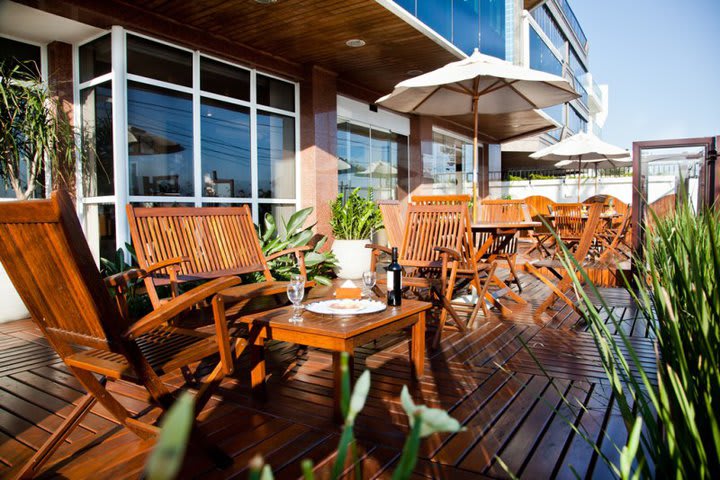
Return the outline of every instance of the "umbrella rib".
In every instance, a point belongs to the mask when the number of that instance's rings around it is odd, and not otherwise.
[[[537,104],[533,102],[526,96],[515,88],[512,84],[516,82],[508,82],[506,81],[507,86],[527,102],[535,109],[539,108]]]
[[[497,90],[505,87],[501,79],[497,79],[497,81],[489,86],[483,90],[477,93],[478,97],[491,93]]]
[[[415,111],[423,104],[433,95],[443,86],[436,86],[432,91],[413,107],[411,111]]]

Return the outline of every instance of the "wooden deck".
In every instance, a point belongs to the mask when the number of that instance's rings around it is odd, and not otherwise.
[[[422,381],[411,383],[406,339],[399,335],[363,347],[356,353],[356,374],[369,367],[373,375],[369,401],[356,423],[364,478],[389,478],[409,426],[398,402],[401,385],[408,384],[416,401],[449,410],[467,429],[459,434],[429,437],[424,442],[414,478],[509,478],[497,458],[501,458],[515,475],[529,479],[574,478],[573,469],[582,477],[602,478],[611,476],[590,445],[573,432],[568,420],[600,443],[602,452],[610,458],[619,457],[612,441],[624,443],[622,422],[605,379],[592,337],[573,310],[557,302],[549,320],[540,323],[532,318],[532,310],[548,292],[544,286],[523,273],[524,298],[531,300],[527,307],[512,306],[516,312],[510,320],[491,315],[465,338],[456,333],[444,336],[440,350],[428,353]],[[310,458],[317,464],[319,478],[327,478],[340,432],[332,423],[332,376],[329,353],[315,349],[300,350],[294,345],[275,343],[267,354],[270,402],[256,405],[249,396],[249,375],[244,371],[225,381],[202,415],[202,427],[219,446],[234,457],[234,466],[218,471],[201,455],[190,451],[181,478],[246,478],[248,461],[256,454],[262,454],[279,479],[299,477],[301,459]],[[7,477],[43,443],[82,396],[82,389],[29,320],[0,325],[0,477]],[[47,464],[43,477],[84,478],[138,478],[153,442],[142,441],[110,420],[103,410],[97,406]],[[654,362],[653,342],[647,324],[624,290],[608,289],[604,292],[621,325],[649,366]],[[151,417],[157,412],[149,407],[142,390],[119,381],[110,387],[130,410]],[[566,407],[560,399],[563,395],[586,408]],[[540,358],[545,373],[532,357]],[[179,376],[169,382],[179,386]]]

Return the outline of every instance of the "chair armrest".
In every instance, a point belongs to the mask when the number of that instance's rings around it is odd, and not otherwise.
[[[162,305],[133,324],[124,334],[125,338],[134,339],[164,323],[174,318],[185,310],[213,295],[223,290],[239,284],[242,281],[237,277],[223,277],[211,281],[195,288],[174,298],[168,302]]]
[[[177,257],[169,259],[159,262],[155,263],[144,269],[148,275],[153,273],[158,270],[190,261],[190,259],[186,257]]]
[[[312,250],[312,248],[308,246],[304,246],[300,247],[296,247],[283,250],[267,256],[265,258],[266,261],[270,261],[275,259],[289,254],[293,254],[297,257],[301,253],[307,251]]]
[[[442,254],[446,254],[453,258],[454,260],[461,261],[462,257],[460,253],[453,249],[448,248],[444,247],[434,247],[434,249],[433,250],[438,252]]]
[[[370,243],[365,245],[365,248],[368,248],[374,250],[373,254],[385,253],[391,256],[392,252],[393,251],[389,248],[378,244],[374,244]]]
[[[111,287],[117,289],[124,289],[130,282],[144,278],[158,270],[189,261],[189,259],[184,257],[177,257],[156,263],[145,269],[139,268],[132,268],[125,271],[104,278],[105,287]]]

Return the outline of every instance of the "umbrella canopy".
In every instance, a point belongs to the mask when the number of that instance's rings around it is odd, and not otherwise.
[[[381,161],[376,161],[370,163],[368,167],[364,170],[356,173],[357,176],[364,176],[378,178],[386,178],[393,177],[397,176],[397,168],[387,162]]]
[[[477,156],[478,114],[504,114],[542,108],[566,102],[579,97],[569,82],[558,76],[517,66],[505,61],[481,54],[476,48],[472,55],[465,59],[450,63],[434,71],[400,82],[390,94],[379,99],[377,103],[400,112],[442,116],[449,116],[470,114],[474,115],[473,182],[473,197],[476,197],[477,187],[478,161]]]
[[[612,166],[617,162],[631,162],[630,153],[626,150],[611,144],[604,142],[591,133],[578,133],[559,142],[542,149],[530,155],[531,158],[556,162],[555,167],[563,167],[577,161],[578,173],[578,203],[580,199],[580,172],[583,163],[591,163],[610,162]]]
[[[174,141],[164,137],[150,133],[143,129],[131,125],[128,129],[128,143],[129,155],[152,155],[176,153],[185,150],[182,145]]]

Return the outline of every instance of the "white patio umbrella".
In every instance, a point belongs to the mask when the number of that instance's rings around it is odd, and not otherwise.
[[[583,132],[572,136],[538,151],[530,155],[531,158],[557,162],[555,167],[563,167],[576,160],[578,168],[578,204],[580,201],[580,172],[583,163],[615,162],[626,163],[631,161],[629,152],[617,146],[604,142],[592,134]]]
[[[465,59],[450,63],[438,69],[398,83],[392,92],[376,102],[397,111],[427,115],[446,116],[472,114],[474,118],[473,161],[473,199],[477,193],[478,160],[477,156],[478,114],[502,114],[543,108],[569,101],[580,96],[565,79],[551,74],[517,66],[497,58],[481,54],[476,48],[472,55]]]

